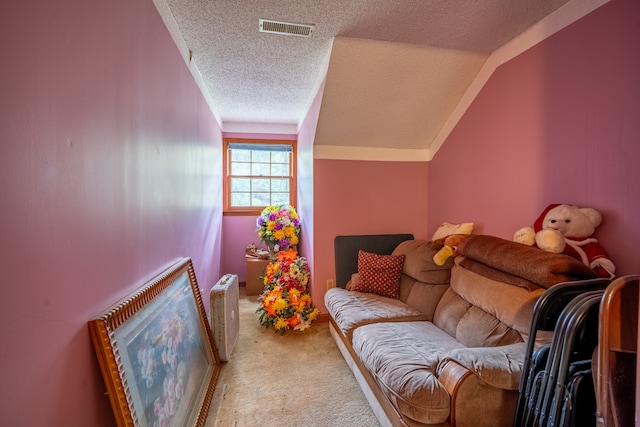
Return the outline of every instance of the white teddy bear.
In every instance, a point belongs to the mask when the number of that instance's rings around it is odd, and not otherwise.
[[[562,204],[550,204],[534,223],[534,228],[526,227],[520,229],[514,233],[514,241],[531,246],[535,244],[539,248],[546,251],[556,253],[563,253],[575,257],[593,270],[601,277],[610,278],[614,277],[615,267],[605,251],[595,238],[591,237],[595,230],[602,222],[602,215],[594,208],[580,208],[574,205]]]

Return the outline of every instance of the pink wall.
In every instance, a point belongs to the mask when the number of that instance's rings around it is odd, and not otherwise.
[[[301,242],[300,253],[307,258],[311,272],[311,289],[312,301],[316,307],[321,307],[323,294],[318,293],[323,288],[316,285],[316,265],[315,258],[316,254],[315,245],[315,205],[313,146],[325,83],[323,81],[308,112],[300,127],[298,137],[298,212],[304,222],[301,232]]]
[[[337,235],[405,233],[413,233],[416,238],[428,238],[427,221],[427,195],[429,164],[425,162],[394,162],[323,160],[315,159],[314,164],[314,237],[315,265],[314,278],[316,287],[312,296],[317,306],[324,312],[323,296],[326,290],[326,279],[335,279],[333,240]]]
[[[225,215],[222,220],[222,248],[224,248],[221,259],[221,270],[222,274],[230,273],[237,274],[240,282],[246,282],[245,251],[247,246],[252,243],[266,250],[266,246],[259,241],[256,230],[256,223],[257,215]],[[222,138],[236,138],[257,139],[280,140],[296,141],[296,135],[278,134],[258,134],[236,133],[224,132]],[[220,164],[220,172],[222,175],[222,164]]]
[[[0,45],[4,58],[0,73],[2,99],[0,119],[1,235],[2,296],[0,300],[0,364],[2,383],[0,390],[0,424],[13,427],[50,426],[115,426],[86,322],[184,255],[192,257],[201,288],[206,292],[219,275],[221,207],[221,132],[151,1],[114,0],[109,2],[12,0],[2,3],[0,18]]]
[[[640,239],[640,169],[637,164],[640,159],[640,56],[638,50],[640,43],[640,3],[636,0],[614,0],[500,67],[491,78],[431,163],[429,187],[429,225],[431,229],[445,219],[476,221],[480,231],[510,239],[516,229],[533,223],[540,212],[551,202],[567,203],[598,208],[603,214],[605,220],[595,233],[618,267],[618,274],[639,273],[638,246]]]
[[[260,247],[265,247],[259,242],[256,231],[256,216],[224,216],[222,222],[222,246],[221,273],[224,274],[228,273],[237,274],[240,282],[246,282],[245,255],[245,250],[248,245],[253,243]]]
[[[0,301],[0,363],[3,382],[0,391],[0,419],[5,426],[110,426],[114,423],[85,322],[112,303],[130,293],[179,257],[192,256],[201,287],[206,293],[222,272],[244,273],[244,247],[255,240],[254,217],[221,217],[221,134],[151,1],[133,2],[118,0],[107,2],[11,0],[3,3],[0,18],[0,45],[5,58],[0,73],[3,100],[0,117],[0,152],[3,295]],[[640,237],[640,169],[636,164],[640,156],[640,110],[639,3],[635,0],[615,0],[499,68],[431,163],[312,160],[310,143],[315,132],[319,96],[300,130],[299,209],[308,226],[303,233],[302,252],[313,262],[313,300],[321,310],[326,279],[334,279],[333,238],[341,234],[409,232],[426,239],[441,221],[476,221],[478,231],[510,238],[515,229],[530,224],[547,203],[560,201],[595,207],[603,211],[606,220],[597,233],[622,274],[638,272],[636,243]]]

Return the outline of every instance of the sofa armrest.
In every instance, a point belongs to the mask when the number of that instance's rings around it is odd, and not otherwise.
[[[494,387],[483,380],[478,376],[452,359],[442,360],[439,366],[439,380],[451,396],[449,424],[453,426],[496,427],[511,427],[514,419],[518,397],[518,391]]]
[[[447,355],[440,363],[438,367],[438,376],[441,376],[446,369],[448,361],[453,361],[465,368],[469,371],[474,374],[482,381],[494,387],[506,390],[518,390],[519,384],[524,362],[524,358],[526,350],[526,343],[517,343],[509,345],[494,347],[470,348],[463,348],[450,351]]]

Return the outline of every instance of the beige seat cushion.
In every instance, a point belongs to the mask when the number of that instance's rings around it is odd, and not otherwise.
[[[353,331],[352,345],[355,353],[375,379],[381,389],[403,416],[420,423],[433,424],[446,422],[450,411],[450,396],[435,374],[439,362],[452,350],[465,347],[462,344],[438,328],[432,322],[421,321],[417,322],[389,322],[371,324],[359,327]]]
[[[342,333],[350,340],[352,332],[356,327],[363,325],[381,321],[425,320],[426,315],[397,299],[389,298],[374,294],[350,291],[340,288],[332,288],[326,292],[324,301],[329,313]]]

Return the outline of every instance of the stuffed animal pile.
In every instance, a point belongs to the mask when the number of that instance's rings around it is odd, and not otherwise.
[[[513,240],[530,246],[534,245],[543,250],[555,253],[563,253],[575,257],[593,270],[598,276],[606,278],[613,278],[615,274],[615,266],[604,249],[592,235],[602,221],[602,215],[594,208],[580,208],[576,206],[567,204],[550,204],[542,213],[535,222],[533,227],[524,227],[515,232]]]

